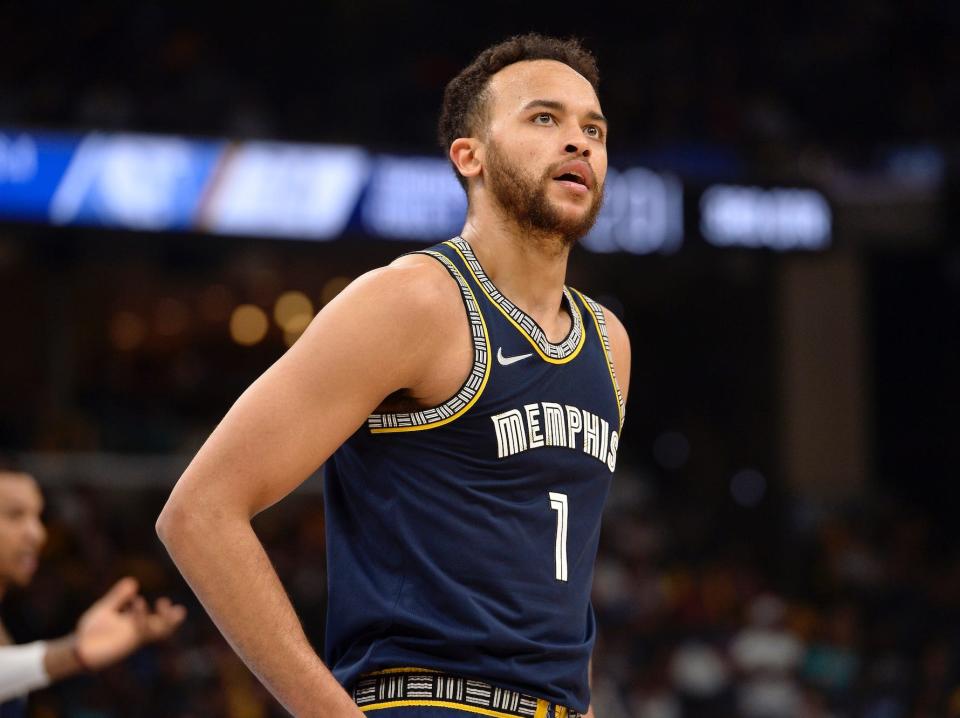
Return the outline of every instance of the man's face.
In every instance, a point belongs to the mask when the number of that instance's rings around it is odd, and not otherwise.
[[[37,568],[39,552],[46,539],[46,531],[40,518],[43,507],[43,498],[35,481],[27,474],[0,471],[0,588],[12,585],[24,586],[29,583]]]
[[[484,183],[500,206],[523,226],[549,233],[559,233],[570,244],[585,235],[593,224],[602,204],[603,188],[607,167],[606,126],[596,94],[588,81],[566,64],[550,60],[516,62],[502,70],[490,79],[487,125],[482,159]]]

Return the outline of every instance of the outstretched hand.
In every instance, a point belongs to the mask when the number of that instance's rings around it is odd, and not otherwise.
[[[96,670],[106,667],[121,660],[144,644],[167,638],[185,618],[186,612],[183,606],[175,605],[167,598],[158,599],[152,612],[143,596],[138,595],[138,582],[130,576],[119,581],[87,610],[80,618],[75,633],[75,649],[79,659],[87,669]]]

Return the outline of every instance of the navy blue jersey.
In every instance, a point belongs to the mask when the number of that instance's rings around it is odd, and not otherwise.
[[[567,337],[558,344],[550,343],[540,326],[502,295],[484,273],[467,242],[458,237],[423,252],[443,264],[461,290],[475,350],[472,370],[460,390],[440,406],[410,413],[374,414],[328,461],[325,482],[328,542],[329,599],[325,657],[339,681],[350,687],[362,673],[397,667],[421,667],[472,676],[583,711],[589,704],[588,663],[596,633],[590,594],[602,510],[615,466],[623,415],[623,399],[617,386],[601,308],[574,290],[564,288],[564,304],[573,321]]]

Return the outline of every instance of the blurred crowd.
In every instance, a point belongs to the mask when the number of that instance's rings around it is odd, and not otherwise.
[[[694,176],[729,154],[752,160],[751,181],[803,171],[805,158],[856,164],[885,143],[951,142],[960,123],[960,3],[943,0],[852,0],[842,3],[647,3],[628,11],[614,5],[554,13],[537,4],[489,3],[478,10],[473,36],[450,32],[451,11],[436,4],[330,0],[296,13],[202,3],[176,8],[157,2],[61,4],[43,1],[5,5],[0,30],[0,126],[124,130],[364,144],[375,149],[430,151],[442,87],[479,48],[508,34],[532,29],[581,37],[600,56],[604,110],[612,119],[612,153],[643,153],[644,164],[692,162],[677,170]],[[950,526],[878,489],[847,504],[822,505],[791,494],[777,483],[774,374],[777,328],[768,313],[776,298],[771,260],[732,254],[674,258],[669,272],[653,257],[642,264],[581,258],[573,284],[622,309],[635,337],[633,407],[624,452],[604,526],[593,595],[601,629],[593,666],[597,718],[960,718],[960,561]],[[369,247],[318,254],[316,247],[289,245],[283,260],[251,243],[117,237],[4,228],[0,243],[4,340],[20,348],[4,353],[5,389],[0,394],[0,447],[13,450],[190,453],[237,394],[283,350],[277,330],[261,345],[238,352],[226,331],[231,306],[243,300],[267,307],[287,287],[303,289],[322,307],[326,281],[354,276],[374,263]],[[167,594],[191,608],[188,621],[169,642],[149,647],[107,672],[69,680],[30,698],[33,718],[268,718],[284,715],[227,646],[170,563],[152,528],[170,487],[76,476],[46,487],[50,538],[36,581],[3,601],[3,620],[19,642],[69,632],[80,612],[120,575],[134,574],[148,596]],[[934,362],[956,294],[925,295],[926,278],[909,283],[899,254],[874,284],[886,292],[874,333],[916,363],[890,363],[891,351],[877,352],[878,456],[896,485],[910,465],[920,487],[923,462],[950,473],[931,443],[909,443],[923,427],[902,427],[905,415],[944,425],[956,373],[947,352]],[[322,496],[309,488],[262,514],[255,523],[312,640],[322,646],[326,588]],[[760,492],[731,498],[730,474],[749,464],[772,475],[737,474]],[[680,426],[696,449],[689,463],[675,451],[663,430]],[[890,391],[903,391],[906,403],[884,402]]]
[[[884,497],[862,497],[849,504],[829,508],[784,495],[762,509],[775,515],[765,529],[742,531],[747,515],[717,519],[714,510],[689,496],[682,502],[665,501],[654,492],[638,491],[643,484],[620,478],[621,496],[611,503],[596,575],[594,600],[603,626],[598,658],[603,716],[647,718],[928,718],[960,715],[960,622],[955,607],[960,604],[960,556],[924,513]]]
[[[532,30],[583,37],[600,58],[606,111],[614,121],[613,141],[623,147],[709,142],[774,153],[784,142],[797,147],[812,143],[854,153],[873,144],[915,138],[934,142],[952,135],[960,117],[960,93],[952,79],[960,70],[956,39],[960,18],[958,4],[941,0],[851,0],[841,3],[783,4],[683,2],[610,7],[597,12],[493,2],[485,4],[467,35],[448,32],[452,11],[425,1],[400,3],[338,0],[285,11],[200,4],[173,7],[157,2],[68,5],[46,2],[13,4],[0,27],[0,123],[351,142],[421,149],[433,147],[435,119],[443,86],[480,48],[505,35]]]
[[[705,501],[677,500],[683,490],[626,467],[618,476],[605,521],[593,595],[601,632],[594,658],[594,702],[600,718],[929,718],[960,716],[960,625],[955,608],[960,604],[960,560],[923,514],[896,502],[877,497],[830,509],[783,496],[765,501],[759,520],[746,511],[724,515]],[[151,518],[157,514],[167,492],[159,489],[107,489],[78,484],[47,490],[50,542],[34,585],[4,602],[5,620],[18,639],[28,640],[69,630],[78,612],[116,577],[127,572],[140,578],[146,596],[168,593],[191,608],[187,622],[170,642],[145,648],[119,666],[99,675],[73,679],[32,696],[32,715],[37,718],[193,717],[260,718],[285,715],[234,655],[184,585],[153,535]],[[314,483],[257,518],[255,524],[315,646],[322,646],[326,594],[322,498]]]

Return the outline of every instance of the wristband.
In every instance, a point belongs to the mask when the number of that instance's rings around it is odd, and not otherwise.
[[[47,643],[43,641],[37,641],[28,644],[0,646],[0,703],[25,694],[33,690],[49,685],[50,679],[45,666],[45,657],[47,650]]]
[[[83,672],[89,673],[93,670],[85,660],[82,655],[79,649],[79,641],[75,639],[72,643],[71,648],[71,652],[73,657]]]

